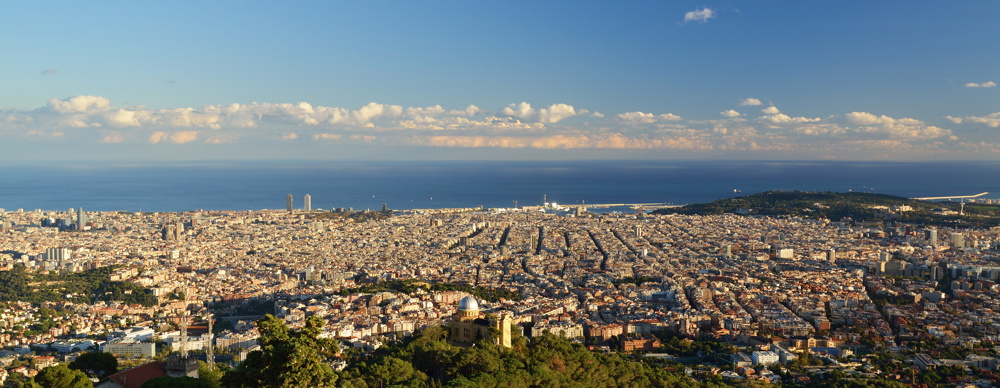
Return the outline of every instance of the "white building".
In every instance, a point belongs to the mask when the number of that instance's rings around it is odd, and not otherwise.
[[[102,348],[102,352],[111,353],[117,356],[125,356],[133,358],[152,358],[155,354],[155,344],[151,342],[140,342],[136,340],[129,339],[125,339],[120,341],[105,344]]]
[[[211,336],[207,333],[199,336],[188,336],[187,341],[182,341],[179,335],[164,336],[160,338],[169,346],[171,346],[172,351],[181,351],[186,350],[190,351],[195,350],[201,350],[205,349],[210,340]]]
[[[754,366],[766,366],[778,363],[779,359],[779,355],[777,353],[770,351],[755,351],[751,353],[751,358]]]

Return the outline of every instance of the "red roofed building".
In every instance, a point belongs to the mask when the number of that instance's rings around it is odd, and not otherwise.
[[[139,388],[147,381],[154,378],[167,376],[165,365],[157,360],[134,368],[113,374],[106,379],[94,386],[98,388]]]

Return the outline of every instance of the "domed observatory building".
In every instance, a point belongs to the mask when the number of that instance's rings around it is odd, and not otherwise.
[[[478,302],[473,296],[467,296],[460,300],[457,312],[453,318],[449,340],[460,345],[470,345],[481,339],[487,339],[500,346],[511,347],[511,317],[505,314],[498,317],[488,317],[480,311]]]

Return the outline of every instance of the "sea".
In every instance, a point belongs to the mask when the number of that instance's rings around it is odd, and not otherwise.
[[[411,162],[279,161],[235,161],[144,164],[140,163],[24,164],[0,167],[0,207],[7,211],[43,209],[64,211],[81,207],[88,211],[130,211],[175,212],[198,210],[246,210],[285,209],[287,194],[293,194],[295,208],[302,207],[304,194],[311,195],[313,209],[381,209],[383,205],[395,210],[477,207],[496,208],[538,205],[543,203],[580,204],[659,203],[677,205],[705,202],[771,190],[786,190],[881,193],[909,197],[973,195],[988,192],[983,198],[1000,199],[1000,162],[973,161],[949,162],[751,161],[706,161],[592,160],[588,161],[423,161]],[[627,211],[627,208],[610,208],[602,211]]]

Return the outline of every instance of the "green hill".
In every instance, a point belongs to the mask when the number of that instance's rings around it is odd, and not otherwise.
[[[768,191],[740,197],[723,199],[707,203],[686,205],[682,207],[656,210],[653,214],[674,214],[705,215],[730,213],[775,216],[798,216],[812,218],[825,218],[837,221],[846,218],[860,221],[883,220],[939,225],[960,223],[984,226],[1000,225],[1000,206],[988,205],[966,204],[964,216],[943,214],[935,209],[946,209],[958,213],[961,205],[957,203],[925,202],[897,196],[873,193],[853,192],[844,193],[791,191]],[[893,206],[908,206],[913,210],[894,212],[887,211]]]

